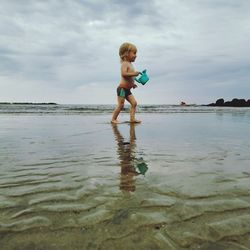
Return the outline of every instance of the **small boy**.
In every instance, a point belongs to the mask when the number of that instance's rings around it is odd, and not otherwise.
[[[135,99],[130,90],[132,88],[136,88],[137,86],[134,82],[134,77],[138,76],[139,72],[135,71],[134,66],[133,68],[132,62],[134,62],[136,58],[137,49],[136,46],[130,43],[123,43],[120,47],[119,52],[121,63],[121,80],[119,85],[117,89],[117,98],[118,104],[113,113],[112,119],[111,122],[114,123],[119,123],[117,119],[117,118],[124,106],[125,100],[125,99],[131,104],[130,115],[130,122],[133,123],[140,123],[141,121],[135,119],[135,115],[137,103]]]

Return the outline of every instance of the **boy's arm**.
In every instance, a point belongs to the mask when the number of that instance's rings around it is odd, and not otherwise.
[[[124,77],[129,77],[138,76],[140,73],[136,71],[131,71],[130,67],[129,67],[128,63],[124,62],[123,62],[121,66],[121,75]]]

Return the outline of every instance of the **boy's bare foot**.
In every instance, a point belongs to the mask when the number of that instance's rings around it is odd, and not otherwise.
[[[111,123],[114,124],[118,124],[120,122],[116,120],[111,120]]]
[[[139,120],[130,120],[130,123],[141,123],[141,121]]]

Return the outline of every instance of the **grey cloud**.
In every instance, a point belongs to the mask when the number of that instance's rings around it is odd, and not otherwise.
[[[192,88],[201,88],[201,92],[208,89],[212,92],[213,86],[217,86],[226,92],[235,85],[241,88],[240,81],[245,82],[249,77],[248,69],[249,65],[245,47],[250,43],[250,37],[248,33],[250,20],[249,16],[250,2],[242,1],[218,0],[204,1],[192,0],[188,1],[180,0],[125,1],[111,0],[76,0],[68,1],[64,0],[24,1],[13,0],[1,2],[0,17],[0,54],[1,58],[0,67],[0,75],[17,75],[21,77],[20,83],[25,85],[26,81],[37,82],[43,82],[44,86],[52,86],[66,90],[84,86],[89,86],[93,81],[102,84],[110,82],[109,88],[119,80],[119,65],[118,48],[123,41],[130,41],[136,44],[138,48],[138,57],[135,64],[139,69],[148,68],[151,77],[152,85],[157,81],[157,86],[167,93],[168,88],[179,94],[185,93],[191,95]]]
[[[209,7],[214,9],[223,8],[233,8],[233,9],[237,8],[241,9],[243,5],[245,6],[249,6],[249,2],[244,0],[240,0],[236,1],[232,0],[202,0],[204,1],[195,0],[194,2],[199,5],[205,7]]]
[[[16,74],[20,72],[21,72],[22,67],[21,66],[17,61],[7,56],[3,55],[1,55],[1,50],[0,53],[1,57],[0,64],[0,75],[11,74]]]

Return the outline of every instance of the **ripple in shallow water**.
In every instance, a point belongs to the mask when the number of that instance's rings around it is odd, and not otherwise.
[[[83,249],[208,249],[250,249],[250,231],[249,226],[250,202],[249,173],[244,164],[250,160],[245,151],[246,147],[241,148],[240,157],[230,146],[225,150],[224,145],[215,149],[208,146],[199,148],[194,142],[185,146],[177,141],[169,141],[172,135],[161,133],[155,143],[146,133],[139,141],[135,136],[135,127],[128,125],[107,130],[93,138],[92,145],[84,143],[85,136],[92,136],[82,132],[82,123],[74,132],[65,130],[67,126],[61,127],[60,135],[54,141],[51,137],[47,145],[50,150],[39,147],[36,157],[26,158],[24,149],[18,151],[12,150],[1,166],[0,189],[0,242],[1,250],[16,249]],[[137,165],[143,163],[147,166],[147,171],[143,175],[138,172]],[[68,140],[75,139],[65,146],[63,139]],[[55,153],[56,147],[61,148]],[[29,137],[22,134],[22,138]],[[113,145],[107,149],[106,145]],[[50,121],[47,128],[51,127]],[[13,163],[10,158],[14,157]]]

